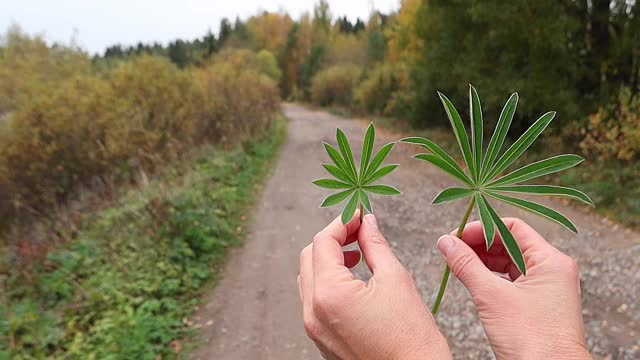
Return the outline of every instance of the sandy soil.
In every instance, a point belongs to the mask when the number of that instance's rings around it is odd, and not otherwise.
[[[287,103],[283,110],[290,120],[288,138],[279,156],[276,167],[258,202],[245,246],[232,254],[221,282],[207,298],[192,319],[199,332],[199,346],[193,354],[193,359],[282,359],[320,359],[312,342],[304,334],[296,285],[299,251],[310,242],[313,236],[338,214],[339,209],[319,209],[318,204],[327,192],[312,185],[311,180],[324,176],[320,163],[329,161],[320,141],[335,143],[335,130],[338,126],[346,132],[355,148],[359,148],[366,125],[365,121],[342,118]],[[567,215],[578,225],[581,234],[576,236],[557,225],[520,211],[497,207],[502,216],[517,216],[526,220],[553,244],[578,259],[581,271],[585,320],[589,346],[597,359],[639,359],[640,352],[640,234],[627,230],[585,210],[560,202],[544,201]],[[452,181],[428,165],[409,158],[416,149],[403,145],[392,152],[389,162],[402,164],[385,182],[397,186],[406,195],[374,200],[374,208],[385,233],[404,265],[411,271],[426,302],[433,303],[444,263],[434,243],[438,237],[456,227],[466,204],[461,203],[432,206],[430,202],[440,189],[453,185]],[[468,294],[458,281],[452,278],[437,321],[448,340],[456,359],[489,359],[493,357]],[[400,136],[379,131],[377,147]],[[366,277],[366,266],[360,264],[357,272]],[[406,196],[422,200],[410,203]]]

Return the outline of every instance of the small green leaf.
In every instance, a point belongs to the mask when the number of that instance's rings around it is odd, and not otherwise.
[[[397,168],[400,165],[396,164],[392,164],[383,167],[378,170],[374,173],[369,176],[363,183],[363,185],[366,185],[377,180],[382,177],[387,175]]]
[[[358,204],[359,195],[355,192],[343,210],[341,215],[341,219],[342,223],[346,225],[353,217]]]
[[[560,213],[552,209],[540,204],[526,200],[512,197],[496,193],[492,191],[487,191],[488,195],[496,199],[515,206],[558,223],[577,234],[578,232],[577,228],[570,220]]]
[[[368,163],[371,157],[373,149],[375,138],[375,128],[372,122],[367,129],[364,139],[362,152],[360,164],[360,178],[362,179],[366,174]]]
[[[509,98],[505,104],[500,115],[498,122],[489,143],[485,157],[483,161],[482,176],[479,178],[484,179],[486,175],[494,164],[495,161],[503,145],[517,107],[519,97],[517,93],[513,93]]]
[[[320,187],[330,189],[348,189],[353,187],[352,185],[335,180],[331,179],[318,179],[311,182],[314,184]]]
[[[501,237],[503,244],[511,258],[513,262],[522,274],[526,276],[526,265],[524,261],[523,255],[521,250],[515,239],[508,228],[500,218],[495,211],[489,204],[488,202],[485,202],[488,211],[490,215],[492,220],[495,224]]]
[[[451,167],[456,168],[459,172],[464,174],[463,170],[452,157],[441,148],[432,141],[428,139],[420,137],[410,137],[399,140],[402,142],[413,144],[422,146],[428,150],[433,154],[438,156],[451,165]]]
[[[339,168],[348,175],[349,174],[347,165],[346,164],[344,160],[340,154],[334,147],[329,144],[323,141],[323,145],[329,156],[336,166]]]
[[[432,204],[437,204],[464,198],[470,196],[475,190],[467,188],[457,188],[449,188],[444,190],[437,195],[432,202]]]
[[[472,143],[471,147],[474,161],[474,166],[477,171],[475,172],[474,181],[478,183],[480,175],[480,170],[482,166],[483,134],[483,123],[481,103],[476,89],[471,84],[469,90],[470,106],[470,115],[471,123]]]
[[[363,189],[372,193],[380,195],[396,195],[401,194],[400,191],[395,188],[391,186],[383,185],[367,185],[369,186],[364,186]]]
[[[466,174],[463,173],[441,158],[435,155],[431,154],[419,154],[414,156],[416,158],[430,163],[438,167],[456,178],[471,187],[473,187],[473,184]]]
[[[575,189],[565,187],[548,185],[513,185],[511,186],[502,186],[488,187],[491,191],[521,193],[523,194],[542,195],[563,197],[581,201],[595,207],[593,201],[584,193]]]
[[[335,205],[341,202],[351,195],[355,190],[356,189],[351,189],[345,191],[334,194],[331,195],[326,198],[325,198],[320,206],[323,207],[327,207]]]
[[[566,154],[545,159],[522,167],[488,184],[487,186],[493,186],[511,184],[522,182],[546,175],[564,170],[580,164],[584,159],[578,155]]]
[[[363,178],[365,179],[378,170],[378,169],[384,160],[388,155],[396,143],[388,143],[382,147],[374,157],[371,162],[366,172],[366,176]]]
[[[523,154],[546,128],[554,118],[556,113],[554,112],[548,112],[543,115],[510,147],[500,158],[488,174],[484,180],[490,179],[499,174],[507,168]]]
[[[346,137],[343,131],[337,128],[336,133],[336,137],[339,148],[345,162],[346,167],[345,169],[349,175],[355,179],[358,178],[357,174],[354,160],[352,152],[350,146]]]
[[[459,145],[465,162],[468,168],[472,178],[477,178],[474,165],[473,158],[466,130],[459,114],[449,99],[443,93],[437,92],[442,102],[453,129],[455,135]]]
[[[336,166],[328,164],[322,164],[323,167],[332,175],[338,179],[351,184],[355,187],[356,184],[352,182],[352,181],[345,172]]]
[[[364,207],[369,213],[373,213],[372,208],[369,197],[368,196],[366,192],[361,189],[359,189],[358,192],[360,203],[362,203]]]
[[[489,250],[493,243],[495,235],[495,224],[488,209],[487,201],[481,193],[477,192],[476,191],[475,196],[476,202],[482,225],[485,238],[487,252]]]

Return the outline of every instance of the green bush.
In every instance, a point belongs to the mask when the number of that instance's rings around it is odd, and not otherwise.
[[[354,93],[354,104],[362,113],[389,116],[398,115],[406,104],[405,100],[409,81],[409,70],[407,66],[400,64],[387,64],[379,65],[370,72],[367,77],[356,89]]]
[[[337,65],[321,71],[314,76],[311,85],[311,99],[314,104],[322,106],[336,105],[348,107],[352,104],[353,92],[361,77],[362,71],[360,67],[353,65]]]

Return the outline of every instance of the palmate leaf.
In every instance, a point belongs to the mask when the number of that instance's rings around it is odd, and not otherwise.
[[[399,195],[399,191],[393,187],[385,185],[373,185],[372,183],[387,175],[397,168],[397,164],[382,166],[383,162],[389,154],[396,143],[389,143],[382,147],[371,160],[375,139],[375,129],[372,122],[367,129],[364,138],[359,170],[357,171],[352,151],[347,138],[343,131],[337,128],[336,137],[339,151],[328,143],[322,143],[332,161],[336,165],[326,164],[322,165],[328,173],[335,177],[335,179],[316,179],[312,183],[322,188],[344,190],[326,197],[321,204],[321,207],[333,206],[349,199],[343,209],[341,219],[344,224],[351,220],[356,210],[360,205],[361,217],[365,209],[372,213],[372,208],[369,193],[381,195]]]

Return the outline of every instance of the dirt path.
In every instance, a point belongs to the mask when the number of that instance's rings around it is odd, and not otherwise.
[[[325,192],[310,184],[313,179],[324,176],[320,163],[328,161],[320,141],[335,143],[335,129],[340,126],[358,148],[366,122],[345,119],[290,104],[284,106],[284,112],[290,120],[288,138],[281,152],[273,175],[266,185],[255,212],[246,245],[232,255],[226,269],[224,278],[194,317],[194,322],[201,326],[201,345],[194,354],[193,359],[243,360],[248,359],[320,359],[313,345],[304,335],[296,285],[299,252],[339,211],[339,209],[319,209],[318,204]],[[617,359],[638,359],[640,353],[640,235],[611,225],[604,219],[558,202],[550,203],[574,220],[582,233],[576,236],[551,223],[519,211],[502,211],[502,215],[521,216],[557,246],[578,259],[581,267],[585,308],[584,312],[589,345],[598,358]],[[410,205],[403,196],[374,200],[374,207],[387,237],[401,260],[414,275],[419,288],[428,304],[433,302],[443,262],[435,246],[438,236],[456,227],[465,204],[433,206],[428,204],[439,190],[453,184],[435,169],[408,158],[413,148],[399,148],[392,153],[390,161],[402,165],[386,182],[397,186],[408,196],[425,200]],[[449,288],[437,320],[447,337],[456,359],[483,359],[493,358],[466,290],[454,279]],[[383,134],[377,145],[398,138]],[[359,265],[359,272],[366,273],[363,265]]]

